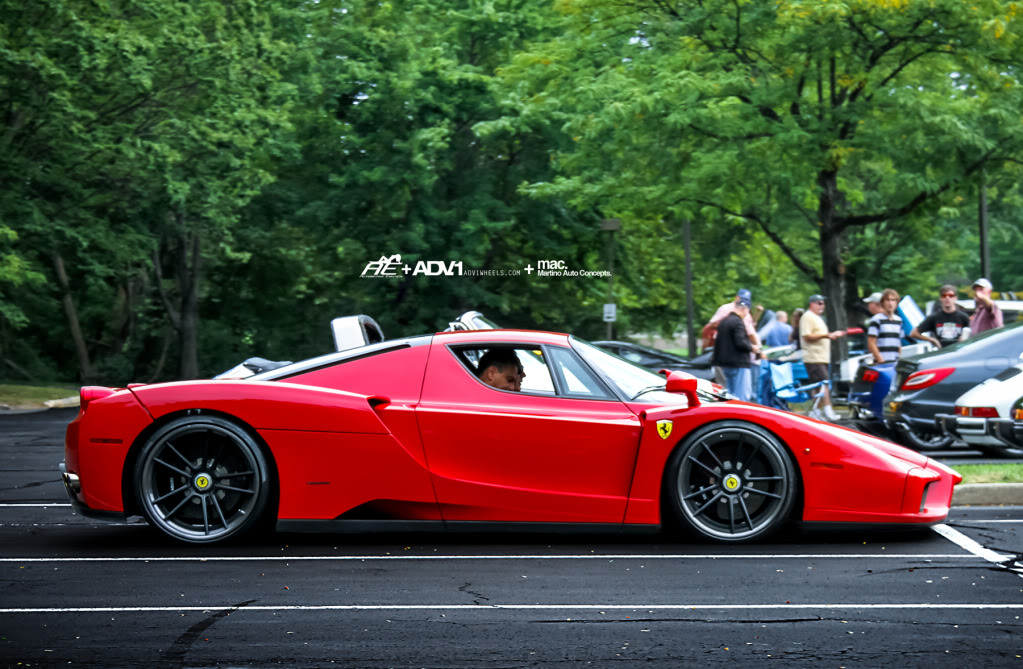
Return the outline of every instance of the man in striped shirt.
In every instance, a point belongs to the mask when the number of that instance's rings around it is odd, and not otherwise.
[[[901,353],[902,322],[900,317],[895,313],[900,299],[898,292],[890,288],[883,291],[880,304],[881,312],[875,315],[868,321],[867,334],[868,349],[873,356],[874,364],[898,360]]]

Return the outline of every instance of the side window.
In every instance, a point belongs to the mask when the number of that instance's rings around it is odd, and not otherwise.
[[[604,387],[574,353],[567,349],[551,347],[549,349],[551,366],[564,394],[568,396],[581,397],[596,399],[605,399],[609,397]]]
[[[482,382],[498,390],[513,391],[535,394],[554,395],[555,387],[543,351],[539,349],[518,347],[511,345],[496,345],[487,347],[459,347],[453,350],[468,370]],[[495,367],[494,371],[486,371],[491,365]]]
[[[552,346],[541,348],[496,344],[488,346],[456,347],[452,349],[469,372],[483,383],[499,391],[508,391],[539,395],[559,395],[568,397],[597,399],[607,399],[611,397],[603,385],[584,364],[576,354],[569,349]]]

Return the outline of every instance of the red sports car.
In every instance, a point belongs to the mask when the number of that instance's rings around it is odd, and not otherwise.
[[[958,473],[924,456],[880,439],[793,414],[706,394],[682,371],[659,376],[569,335],[533,331],[485,330],[443,333],[375,343],[289,365],[240,380],[210,380],[81,390],[81,411],[67,429],[63,477],[74,508],[83,515],[105,517],[141,515],[164,534],[187,543],[213,543],[259,528],[350,530],[478,527],[560,530],[569,525],[620,530],[678,527],[716,541],[737,542],[764,538],[790,521],[929,525],[945,519]],[[519,390],[503,390],[483,382],[476,369],[484,353],[497,350],[517,356]]]

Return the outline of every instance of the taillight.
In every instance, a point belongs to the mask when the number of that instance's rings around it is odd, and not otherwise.
[[[869,369],[864,372],[863,377],[864,382],[874,383],[879,379],[880,375],[878,371],[871,369]]]
[[[89,386],[81,387],[80,394],[80,411],[84,411],[90,401],[106,398],[118,391],[110,387]]]
[[[999,418],[998,410],[993,407],[971,407],[956,406],[954,412],[956,415],[965,417],[988,418]]]
[[[940,368],[936,369],[924,370],[915,372],[909,375],[903,383],[900,390],[917,390],[929,387],[938,383],[953,373],[956,368]]]

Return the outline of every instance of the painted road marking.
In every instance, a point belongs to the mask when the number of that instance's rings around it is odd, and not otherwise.
[[[958,531],[943,524],[939,524],[932,527],[937,533],[975,555],[1004,568],[1023,577],[1023,564],[1013,559],[1018,556],[999,553],[989,549]]]
[[[927,554],[870,553],[866,554],[748,554],[726,555],[704,554],[622,554],[546,555],[433,555],[419,556],[411,555],[313,556],[201,556],[103,557],[0,557],[0,563],[59,563],[90,562],[225,562],[248,561],[287,562],[312,561],[400,561],[457,560],[717,560],[770,559],[869,559],[873,558],[927,560],[964,560],[975,559],[981,556],[958,554]]]
[[[70,507],[71,503],[0,503],[0,508],[5,508],[9,507],[13,508],[26,507],[40,507],[44,508],[53,507]]]
[[[470,605],[438,604],[403,605],[314,605],[184,606],[94,607],[40,608],[0,608],[0,614],[49,613],[91,613],[174,612],[253,611],[453,611],[510,610],[541,611],[614,611],[651,612],[658,611],[811,610],[892,610],[915,609],[948,610],[1014,610],[1023,609],[1023,603],[985,604],[943,604],[909,603],[869,604],[829,604],[825,603],[803,604],[643,604],[632,605],[612,604],[505,604]]]

